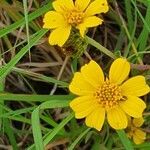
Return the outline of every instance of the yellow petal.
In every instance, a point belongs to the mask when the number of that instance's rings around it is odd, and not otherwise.
[[[133,77],[129,79],[121,85],[121,87],[123,95],[127,96],[127,95],[142,96],[150,92],[150,87],[146,84],[145,77],[143,76],[137,76]]]
[[[86,16],[91,16],[96,14],[105,13],[107,12],[109,8],[108,7],[107,0],[95,0],[92,2],[91,3],[86,10],[85,13]]]
[[[70,107],[74,110],[75,114],[75,117],[78,118],[83,118],[90,114],[95,108],[98,104],[95,99],[91,96],[81,96],[83,97],[78,97],[71,101],[70,103]]]
[[[135,144],[139,144],[143,143],[146,138],[146,133],[143,131],[139,129],[136,129],[134,134],[133,137],[133,142],[134,140]]]
[[[144,120],[143,117],[139,118],[135,118],[133,119],[133,123],[135,127],[139,127],[142,126],[143,122],[144,124]]]
[[[115,83],[120,84],[128,77],[130,70],[130,65],[128,61],[126,59],[122,58],[119,58],[115,60],[112,64],[110,68],[109,74],[109,78],[111,82]]]
[[[49,43],[52,45],[59,45],[60,47],[63,46],[69,37],[71,29],[71,26],[65,26],[67,27],[63,26],[65,27],[59,27],[53,30],[50,35],[49,38]]]
[[[87,29],[85,25],[83,23],[81,24],[80,24],[76,27],[79,31],[81,36],[84,37],[86,30]]]
[[[126,114],[120,109],[122,108],[116,107],[114,108],[113,108],[107,111],[107,116],[108,122],[112,128],[119,130],[117,129],[123,129],[127,127],[128,120]]]
[[[144,110],[146,107],[146,105],[143,100],[137,97],[133,96],[128,96],[127,99],[128,100],[126,100],[121,103],[120,104],[121,107],[128,115],[133,117],[138,118],[142,117],[142,114]]]
[[[59,13],[55,11],[50,11],[46,13],[43,20],[44,23],[43,28],[51,29],[59,27],[65,25],[66,23],[63,16]]]
[[[86,29],[90,27],[94,27],[99,25],[103,23],[102,22],[103,20],[98,17],[94,16],[89,16],[91,17],[87,17],[82,21],[84,22],[80,24],[75,28],[79,29],[81,36],[84,37]]]
[[[84,26],[88,28],[89,27],[94,27],[99,25],[103,23],[102,22],[103,20],[98,17],[94,16],[89,16],[91,17],[86,17],[83,21]]]
[[[105,110],[99,106],[100,107],[95,108],[93,112],[92,112],[87,116],[85,121],[87,126],[94,128],[100,131],[104,123],[105,117]]]
[[[90,2],[90,0],[76,0],[75,3],[75,7],[79,9],[80,11],[84,11],[86,9]]]
[[[144,141],[144,140],[135,136],[133,136],[133,139],[134,143],[138,145],[138,144],[142,144]]]
[[[103,72],[101,68],[96,62],[92,60],[92,61],[89,62],[91,63],[84,65],[81,69],[81,73],[86,80],[88,82],[96,88],[100,86],[101,86],[104,81],[104,76]]]
[[[52,4],[54,9],[59,12],[62,12],[60,13],[64,14],[64,12],[69,10],[74,9],[74,5],[73,0],[55,0]]]
[[[77,95],[93,95],[93,94],[96,90],[93,85],[89,84],[90,83],[86,81],[83,76],[80,72],[76,72],[74,75],[73,79],[69,86],[69,90],[73,93]]]

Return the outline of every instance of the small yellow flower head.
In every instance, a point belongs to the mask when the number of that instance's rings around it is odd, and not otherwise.
[[[118,58],[111,65],[109,73],[109,77],[105,78],[103,72],[101,68],[95,61],[91,61],[87,64],[82,67],[80,72],[76,72],[74,76],[72,81],[69,86],[70,91],[79,96],[70,102],[70,107],[75,111],[75,117],[79,119],[81,118],[85,118],[85,122],[87,126],[95,128],[100,131],[106,118],[111,127],[115,129],[123,129],[127,127],[128,121],[127,115],[131,116],[135,118],[140,118],[146,106],[142,99],[138,98],[150,92],[150,87],[146,84],[144,76],[139,75],[126,80],[129,74],[130,70],[130,64],[126,59],[122,58]]]
[[[78,29],[82,37],[83,37],[87,28],[97,26],[101,24],[103,20],[95,16],[96,14],[105,13],[108,11],[108,7],[107,0],[76,0],[74,3],[73,0],[57,0],[52,3],[54,10],[55,11],[50,11],[46,13],[43,20],[44,24],[43,28],[52,29],[53,29],[49,37],[49,43],[52,45],[56,45],[63,46],[69,37],[71,30],[72,27]]]
[[[134,139],[133,140],[135,144],[139,144],[143,143],[146,138],[146,134],[143,130],[142,131],[140,127],[143,125],[144,121],[145,120],[141,117],[142,118],[135,118],[133,119],[129,118],[129,121],[128,126],[126,130],[127,130],[127,134],[130,139]]]

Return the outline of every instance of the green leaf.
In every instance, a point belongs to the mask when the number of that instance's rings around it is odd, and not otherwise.
[[[54,137],[67,123],[74,117],[74,113],[72,113],[68,115],[58,126],[53,129],[53,131],[47,134],[44,139],[44,145],[46,146]]]
[[[117,133],[121,141],[124,146],[125,149],[128,150],[134,150],[133,146],[132,145],[125,132],[123,131],[125,130],[116,130]]]
[[[2,82],[2,81],[6,76],[18,62],[28,51],[29,50],[29,46],[28,44],[20,50],[15,56],[13,59],[11,59],[9,63],[4,66],[4,67],[0,69],[0,82]],[[36,33],[35,34],[34,38],[33,36],[32,39],[30,41],[30,48],[36,44],[39,40],[48,30],[42,29]]]
[[[136,10],[139,15],[139,16],[144,24],[144,25],[147,29],[149,33],[150,31],[150,27],[148,23],[146,22],[141,13],[137,7],[135,2],[132,0],[131,1]],[[148,5],[150,5],[149,3]]]
[[[39,114],[40,110],[48,109],[53,108],[65,107],[69,105],[69,102],[64,100],[65,101],[56,100],[52,100],[54,101],[49,101],[45,102],[40,105],[33,111],[31,119],[32,123],[32,127],[33,135],[35,143],[36,150],[42,150],[44,149],[43,139],[42,136],[40,121]],[[59,124],[56,128],[56,130],[54,127],[54,129],[48,137],[44,141],[46,141],[46,142],[44,142],[45,144],[46,143],[46,145],[48,140],[48,143],[55,135],[63,126],[59,127],[61,125]]]
[[[150,143],[148,142],[144,142],[144,143],[137,145],[136,145],[133,147],[140,149],[138,148],[143,148],[143,150],[147,148],[148,149],[149,148],[150,150]]]
[[[41,129],[40,124],[39,111],[39,107],[38,107],[33,111],[31,119],[32,121],[32,128],[34,140],[35,144],[36,150],[44,150],[44,144],[43,143]]]
[[[115,59],[116,57],[111,51],[104,47],[100,44],[91,38],[86,36],[86,39],[88,43],[89,44],[95,47],[103,53],[110,57],[111,58]]]
[[[15,94],[5,93],[1,93],[0,96],[0,102],[1,100],[10,101],[19,101],[34,102],[41,102],[53,100],[63,100],[61,101],[66,100],[68,101],[74,98],[76,96],[70,95],[50,95],[52,96],[48,95],[35,95],[19,94]]]
[[[48,77],[44,75],[38,73],[32,72],[27,70],[14,67],[12,70],[18,73],[20,73],[26,76],[31,78],[32,76],[32,79],[39,81],[50,83],[52,83],[63,86],[64,87],[68,87],[68,83],[67,83],[63,81],[57,80],[51,77]]]
[[[89,128],[87,129],[79,135],[75,141],[68,147],[68,150],[74,150],[76,145],[77,145],[82,138],[89,132],[91,128]]]
[[[16,29],[16,28],[20,27],[25,24],[25,18],[22,18],[22,19],[16,22],[15,23],[8,26],[3,29],[0,30],[0,38]],[[51,2],[46,5],[38,9],[34,12],[28,15],[28,20],[29,22],[36,18],[40,16],[49,10],[53,9],[52,8]]]

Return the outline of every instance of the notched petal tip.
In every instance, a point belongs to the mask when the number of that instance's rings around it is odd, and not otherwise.
[[[146,82],[145,77],[140,75],[133,77],[124,82],[121,86],[122,91],[123,95],[129,96],[128,95],[138,96],[142,96],[150,92],[150,88]]]
[[[88,127],[94,128],[99,131],[102,129],[105,119],[105,110],[99,106],[97,107],[95,107],[91,113],[87,116],[85,122]]]
[[[69,37],[71,29],[71,26],[66,26],[68,27],[64,26],[59,27],[57,28],[52,30],[49,37],[49,43],[52,45],[57,45],[61,47],[63,46]]]
[[[135,96],[128,96],[126,101],[125,101],[121,103],[120,104],[121,108],[130,116],[135,118],[139,118],[142,117],[142,114],[144,110],[146,107],[146,106],[145,102],[141,99]]]
[[[111,80],[113,83],[120,84],[126,79],[127,79],[128,76],[130,71],[130,63],[124,58],[117,58],[112,64],[110,68],[109,75],[110,82]]]
[[[95,91],[100,85],[101,87],[101,85],[104,81],[104,76],[103,72],[101,68],[95,61],[91,60],[88,64],[84,65],[81,69],[81,73],[85,79],[86,81],[90,83],[93,88],[94,86]]]
[[[142,126],[144,122],[144,118],[142,117],[140,118],[135,118],[133,119],[133,123],[135,127],[141,127]]]
[[[109,9],[108,5],[107,0],[95,0],[91,2],[87,8],[85,12],[86,16],[91,16],[96,14],[105,13],[109,10]]]
[[[82,73],[78,72],[77,71],[74,75],[74,76],[69,86],[69,90],[73,93],[77,95],[91,95],[93,94],[95,89],[94,88],[88,81],[86,81]]]

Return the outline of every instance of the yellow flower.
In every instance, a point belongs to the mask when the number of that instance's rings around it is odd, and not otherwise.
[[[52,45],[57,45],[61,46],[66,42],[69,37],[71,30],[72,27],[78,28],[82,37],[83,37],[87,28],[97,26],[101,24],[103,20],[95,16],[94,15],[107,12],[108,11],[108,7],[107,0],[76,0],[74,3],[73,0],[57,0],[52,3],[52,4],[55,11],[50,11],[45,14],[43,22],[44,22],[44,24],[43,28],[52,29],[53,29],[49,37],[49,43]]]
[[[127,127],[127,121],[128,123],[127,115],[137,118],[142,117],[143,111],[146,107],[145,103],[138,97],[146,94],[150,91],[150,87],[146,84],[144,76],[139,75],[126,80],[129,74],[130,70],[130,64],[126,59],[122,58],[117,58],[112,64],[109,72],[109,76],[105,78],[102,70],[98,64],[94,61],[91,61],[87,64],[82,67],[80,72],[76,72],[70,85],[69,86],[70,91],[75,94],[80,96],[71,101],[70,106],[75,112],[75,117],[79,119],[82,118],[86,118],[85,121],[87,126],[95,128],[98,130],[101,130],[106,116],[109,124],[112,128],[117,129],[122,129]]]
[[[143,143],[146,138],[146,133],[139,128],[143,125],[144,121],[144,120],[141,116],[141,118],[135,118],[131,120],[131,118],[129,118],[129,122],[127,130],[127,134],[130,139],[134,139],[133,140],[135,144],[139,144]]]

